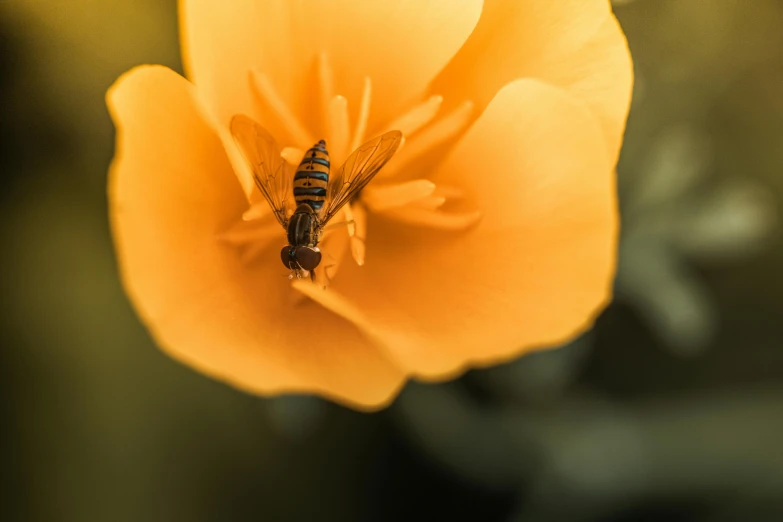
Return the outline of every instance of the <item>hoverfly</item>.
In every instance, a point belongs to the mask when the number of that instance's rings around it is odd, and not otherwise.
[[[354,198],[372,179],[396,152],[403,136],[400,131],[390,131],[363,144],[351,154],[340,168],[330,177],[329,156],[325,141],[321,140],[308,150],[295,171],[281,155],[281,148],[266,130],[247,116],[235,115],[230,124],[231,134],[250,166],[256,184],[272,209],[277,220],[287,232],[288,244],[281,250],[281,259],[285,267],[291,270],[291,277],[301,278],[309,274],[314,281],[314,269],[320,264],[322,255],[318,247],[324,228],[343,206]]]

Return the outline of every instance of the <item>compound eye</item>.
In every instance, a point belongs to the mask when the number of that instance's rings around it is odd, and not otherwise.
[[[285,267],[289,269],[295,269],[297,265],[296,255],[295,252],[295,248],[290,246],[284,246],[281,252],[281,259]]]
[[[296,261],[301,268],[308,271],[312,271],[320,264],[322,255],[318,248],[313,248],[305,246],[296,247],[295,253]]]

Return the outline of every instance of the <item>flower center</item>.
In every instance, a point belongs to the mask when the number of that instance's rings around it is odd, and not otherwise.
[[[346,225],[329,226],[320,245],[329,261],[321,264],[329,271],[319,275],[322,283],[328,282],[334,275],[348,249],[359,266],[364,264],[368,211],[408,225],[450,230],[462,230],[476,223],[482,217],[479,211],[447,212],[441,208],[449,201],[464,200],[464,194],[459,188],[433,182],[428,177],[448,144],[457,138],[474,118],[473,102],[463,101],[445,115],[439,115],[444,98],[436,94],[415,104],[391,121],[380,124],[371,121],[372,79],[365,76],[354,124],[351,124],[348,99],[335,92],[333,70],[326,53],[317,56],[317,78],[312,82],[314,86],[313,99],[318,100],[320,125],[311,125],[325,130],[325,136],[316,136],[288,105],[265,74],[257,70],[251,71],[251,84],[258,103],[268,108],[286,136],[274,136],[285,147],[280,155],[293,166],[298,165],[307,147],[322,137],[326,139],[332,165],[338,166],[367,139],[391,130],[400,130],[403,135],[403,143],[397,153],[362,192],[358,199],[346,205],[332,221]],[[243,216],[243,222],[228,234],[231,241],[245,244],[245,255],[252,259],[268,244],[267,239],[279,225],[264,217],[269,215],[265,200],[251,206]],[[248,248],[247,241],[253,241],[257,248]]]

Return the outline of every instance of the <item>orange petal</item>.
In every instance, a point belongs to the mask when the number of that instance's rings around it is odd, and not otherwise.
[[[589,104],[600,120],[612,160],[617,161],[630,103],[632,81],[632,64],[624,35],[612,12],[609,0],[487,0],[479,23],[468,41],[433,84],[431,92],[444,95],[451,104],[467,99],[474,101],[481,111],[500,88],[511,80],[525,77],[538,78],[566,89]]]
[[[358,2],[354,0],[235,0],[227,3],[205,0],[180,0],[185,69],[225,123],[235,113],[253,115],[275,135],[276,127],[254,107],[249,87],[248,72],[257,68],[272,80],[277,91],[300,119],[312,127],[313,115],[320,114],[309,100],[318,98],[313,90],[319,53],[326,53],[334,84],[334,93],[346,96],[352,111],[358,110],[366,75],[373,80],[373,104],[370,114],[373,125],[383,123],[423,92],[427,85],[461,46],[477,23],[482,3],[478,0],[399,0],[392,2]]]
[[[404,378],[353,325],[310,301],[295,307],[285,297],[293,292],[278,256],[285,237],[280,229],[280,241],[267,246],[254,267],[240,262],[238,251],[220,237],[228,225],[241,219],[246,202],[217,135],[200,114],[194,90],[189,82],[166,68],[145,66],[136,69],[119,79],[108,94],[108,103],[118,131],[116,156],[110,173],[109,192],[111,219],[123,281],[136,308],[157,341],[169,354],[212,376],[249,391],[264,394],[292,391],[316,392],[359,407],[374,407],[388,402]]]
[[[586,329],[610,298],[615,263],[618,220],[615,197],[615,181],[600,127],[592,111],[560,89],[536,80],[519,80],[503,88],[441,167],[435,181],[460,186],[484,214],[484,218],[468,232],[442,232],[402,226],[380,218],[371,223],[365,267],[345,266],[332,282],[331,293],[311,296],[360,325],[373,339],[386,343],[400,365],[419,376],[438,379],[464,369],[466,365],[495,363],[535,348],[557,345]]]

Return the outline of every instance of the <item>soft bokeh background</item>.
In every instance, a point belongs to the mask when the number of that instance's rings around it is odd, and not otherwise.
[[[783,2],[776,0],[636,0],[616,3],[616,12],[627,33],[636,63],[637,87],[619,173],[624,224],[616,302],[603,315],[593,331],[562,349],[530,356],[496,369],[472,372],[455,383],[439,386],[409,385],[390,410],[362,415],[315,399],[294,397],[266,400],[245,395],[187,369],[159,353],[136,318],[118,282],[106,216],[105,179],[113,148],[113,129],[102,98],[116,76],[138,63],[161,63],[180,70],[174,0],[3,0],[0,4],[0,80],[2,171],[0,243],[3,255],[0,372],[2,521],[244,521],[248,520],[357,521],[783,521],[783,246],[779,215],[783,204]]]

